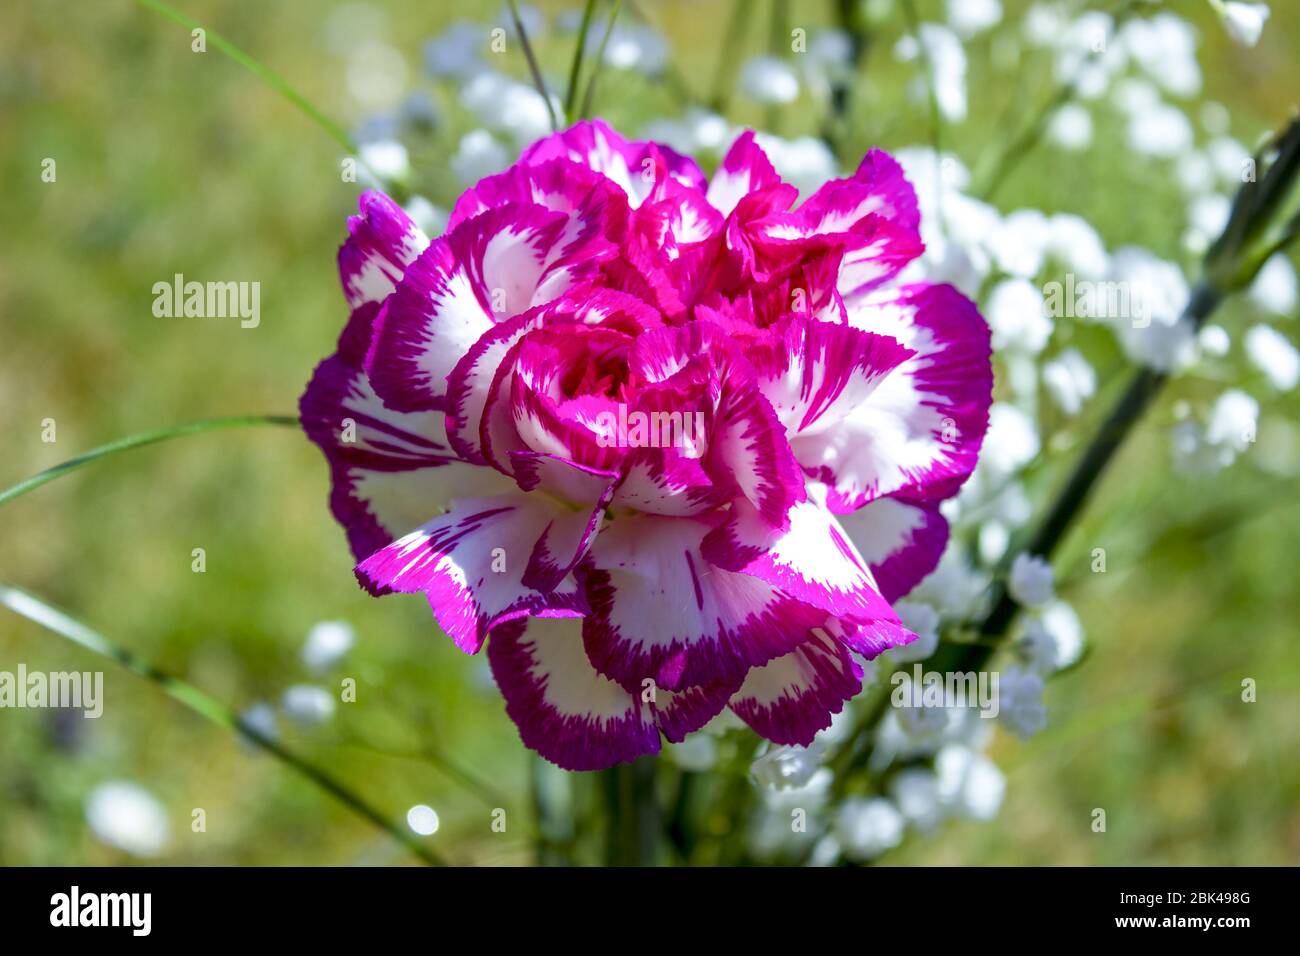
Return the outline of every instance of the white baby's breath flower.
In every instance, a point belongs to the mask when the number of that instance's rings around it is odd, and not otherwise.
[[[758,56],[747,61],[741,69],[740,84],[746,95],[760,103],[781,105],[793,102],[799,96],[799,79],[793,67],[782,58],[771,56]]]
[[[936,776],[931,770],[920,768],[909,768],[899,772],[890,782],[889,793],[905,820],[917,830],[923,832],[932,831],[942,820],[945,814]]]
[[[408,810],[406,817],[407,824],[414,833],[421,836],[429,836],[437,832],[440,822],[438,815],[434,809],[427,805],[420,804],[412,807]]]
[[[1012,598],[1022,605],[1028,607],[1037,607],[1050,601],[1054,595],[1053,585],[1054,575],[1051,565],[1040,556],[1023,553],[1016,556],[1012,563],[1008,583],[1008,589]]]
[[[290,686],[283,694],[281,702],[284,713],[293,722],[306,727],[318,725],[332,717],[335,707],[335,701],[330,692],[321,687],[306,684]]]
[[[1023,20],[1023,31],[1028,42],[1033,46],[1046,47],[1055,45],[1068,28],[1069,23],[1064,14],[1057,5],[1046,2],[1039,2],[1030,7]]]
[[[903,625],[917,635],[917,639],[911,643],[894,648],[887,652],[892,662],[898,664],[925,660],[932,655],[937,648],[939,639],[939,614],[931,605],[917,601],[899,601],[893,606]]]
[[[1120,32],[1120,40],[1127,52],[1141,67],[1148,76],[1169,92],[1180,97],[1190,97],[1200,92],[1202,80],[1201,71],[1196,58],[1196,33],[1187,21],[1171,12],[1164,11],[1151,18],[1133,18],[1126,23]]]
[[[545,99],[530,85],[521,83],[496,72],[483,72],[469,80],[461,90],[461,102],[474,113],[479,122],[488,129],[508,134],[521,144],[531,142],[549,132],[549,114]]]
[[[1036,457],[1040,448],[1040,440],[1033,421],[1020,408],[1005,402],[995,402],[990,409],[990,421],[982,451],[981,466],[998,476],[1008,476],[1017,472]]]
[[[999,267],[1011,276],[1032,278],[1041,270],[1051,236],[1050,221],[1044,213],[1035,209],[1018,209],[1007,215],[989,239],[991,251]]]
[[[1248,168],[1246,164],[1251,158],[1251,153],[1240,141],[1228,136],[1222,136],[1209,143],[1206,150],[1221,184],[1231,191],[1241,185],[1243,171]]]
[[[897,719],[899,727],[908,738],[916,742],[936,741],[947,727],[949,718],[943,706],[910,705],[895,709],[894,713]]]
[[[1231,339],[1226,329],[1216,324],[1211,324],[1203,327],[1197,336],[1197,343],[1203,354],[1215,357],[1222,357],[1228,354],[1231,347]]]
[[[1133,151],[1146,155],[1168,158],[1175,157],[1192,146],[1194,134],[1190,121],[1180,109],[1171,105],[1160,103],[1146,110],[1134,113],[1130,118],[1128,126],[1128,142]]]
[[[988,577],[973,567],[959,546],[950,544],[933,572],[921,581],[909,596],[911,602],[924,602],[936,608],[943,614],[956,618],[966,616],[975,606],[988,584]]]
[[[999,682],[999,708],[998,717],[1020,740],[1025,740],[1043,729],[1047,722],[1046,708],[1042,700],[1044,681],[1040,675],[1024,668],[1013,666],[1001,672]]]
[[[906,821],[901,812],[889,801],[883,798],[849,798],[842,803],[837,813],[834,826],[835,836],[845,855],[851,860],[863,862],[873,859],[885,851],[899,845],[903,837]]]
[[[1270,257],[1259,272],[1249,290],[1248,296],[1258,307],[1283,316],[1293,316],[1297,305],[1299,283],[1292,261],[1283,253],[1278,253]]]
[[[935,771],[940,801],[953,813],[970,819],[989,821],[995,817],[1001,805],[1005,792],[1005,777],[999,768],[985,755],[960,744],[944,745],[935,757]]]
[[[1080,216],[1067,213],[1052,214],[1048,221],[1047,253],[1079,278],[1096,279],[1103,277],[1109,266],[1109,256],[1100,235],[1090,222]]]
[[[968,39],[995,26],[1001,21],[1003,12],[1000,0],[947,0],[947,22],[961,37]]]
[[[313,626],[309,632],[302,651],[302,660],[309,669],[318,672],[324,672],[336,665],[355,643],[355,633],[348,623],[341,621],[322,621]]]
[[[995,350],[1021,350],[1031,355],[1038,355],[1046,345],[1053,331],[1053,323],[1046,313],[1042,291],[1034,284],[1023,278],[1010,278],[998,283],[989,295],[984,312],[992,331],[993,346]]]
[[[837,175],[835,158],[824,141],[818,138],[809,136],[788,140],[769,134],[757,134],[755,140],[767,155],[777,173],[787,182],[799,189],[802,196],[806,196]]]
[[[1279,391],[1285,392],[1295,388],[1300,379],[1300,356],[1295,348],[1286,338],[1269,326],[1260,324],[1252,327],[1247,333],[1244,340],[1245,350],[1252,364],[1266,375],[1273,386]]]
[[[1032,671],[1045,675],[1069,666],[1075,662],[1082,653],[1083,635],[1081,622],[1071,606],[1063,601],[1057,600],[1049,603],[1026,621],[1024,632],[1015,647]]]
[[[124,781],[113,781],[96,786],[88,795],[85,804],[85,814],[88,825],[97,838],[109,845],[136,857],[156,857],[166,849],[170,840],[170,829],[165,809],[155,797],[139,785]]]
[[[771,747],[751,764],[751,774],[757,783],[772,790],[798,789],[807,786],[821,767],[821,748],[777,745]]]
[[[1062,106],[1053,113],[1047,131],[1048,140],[1062,149],[1069,151],[1081,151],[1091,145],[1093,137],[1093,124],[1091,114],[1085,106],[1077,103],[1070,103]]]
[[[907,34],[895,46],[895,57],[905,62],[919,59],[923,43],[925,51],[924,62],[928,63],[931,75],[928,84],[923,75],[912,87],[913,95],[920,100],[932,94],[940,112],[947,121],[956,123],[964,121],[967,115],[966,55],[960,39],[953,31],[939,24],[924,23],[919,26],[919,37]]]
[[[1188,248],[1195,253],[1204,252],[1212,241],[1218,237],[1227,223],[1231,210],[1231,200],[1226,196],[1214,193],[1195,197],[1189,206],[1188,213],[1190,228]]]
[[[1043,367],[1042,376],[1044,385],[1058,406],[1068,415],[1077,414],[1085,401],[1096,392],[1096,375],[1092,367],[1077,349],[1067,349]]]
[[[1199,195],[1213,188],[1215,184],[1215,170],[1213,162],[1205,151],[1192,149],[1179,154],[1175,162],[1175,175],[1183,191],[1192,196]]]
[[[978,536],[978,551],[980,560],[986,565],[993,565],[999,562],[1005,554],[1010,542],[1010,529],[1003,522],[996,520],[989,520],[980,525]]]
[[[1225,28],[1234,41],[1246,47],[1253,47],[1257,45],[1266,21],[1272,12],[1266,3],[1240,2],[1233,0],[1214,4],[1219,11]]]
[[[406,179],[411,171],[407,149],[403,144],[395,140],[380,140],[364,143],[359,148],[359,157],[366,168],[381,179],[389,181]]]
[[[1220,395],[1211,409],[1206,427],[1206,438],[1211,444],[1227,448],[1237,453],[1243,452],[1254,442],[1257,433],[1260,408],[1258,401],[1248,394],[1238,389],[1229,389]]]
[[[1254,442],[1258,425],[1259,405],[1255,399],[1240,390],[1230,389],[1219,396],[1209,412],[1205,423],[1190,419],[1178,422],[1171,431],[1172,449],[1176,468],[1179,472],[1194,473],[1214,472],[1227,467]]]
[[[240,722],[253,733],[265,739],[275,741],[279,736],[279,730],[276,712],[272,705],[264,701],[259,701],[246,708],[240,715]],[[240,743],[247,749],[253,749],[253,745],[241,737]]]
[[[657,76],[662,72],[668,58],[669,49],[666,39],[655,30],[645,25],[617,23],[610,34],[603,59],[612,68],[637,72],[645,76]],[[589,42],[598,44],[597,33],[592,32]]]
[[[1188,366],[1195,358],[1195,334],[1192,324],[1182,314],[1191,294],[1185,278],[1177,265],[1160,259],[1148,250],[1138,247],[1124,247],[1112,256],[1109,278],[1128,292],[1129,308],[1125,314],[1107,316],[1116,332],[1125,353],[1131,360],[1160,371],[1171,372]]]
[[[494,139],[487,130],[477,129],[469,132],[461,138],[456,152],[450,160],[451,169],[463,183],[472,184],[487,176],[500,171],[509,164],[509,157],[504,147]]]
[[[440,209],[423,196],[414,194],[403,206],[404,210],[411,219],[429,236],[438,236],[442,234],[446,227],[449,216],[448,211]]]
[[[809,39],[806,52],[796,58],[807,84],[820,96],[827,96],[833,84],[850,82],[852,70],[853,41],[847,32],[839,29],[826,29],[815,32]]]

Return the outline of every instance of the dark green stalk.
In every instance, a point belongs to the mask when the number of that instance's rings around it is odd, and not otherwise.
[[[600,773],[606,811],[605,865],[610,866],[650,866],[657,862],[659,840],[662,829],[655,789],[655,757],[648,755],[626,764],[621,764]]]
[[[1026,552],[1048,560],[1085,505],[1121,445],[1168,380],[1167,374],[1145,368],[1138,370],[1081,457],[1060,493],[1025,547],[1010,549],[1008,554]],[[1002,644],[1020,607],[1007,592],[1004,569],[993,589],[990,609],[975,628],[978,642],[944,644],[927,664],[928,669],[942,672],[968,672],[981,670]],[[865,767],[871,756],[870,730],[875,727],[888,708],[889,694],[881,694],[859,717],[845,747],[836,757],[837,788],[844,789],[850,775]],[[1222,295],[1205,283],[1196,287],[1183,315],[1198,330],[1222,300]]]
[[[509,5],[513,22],[517,32],[530,72],[535,87],[545,103],[551,127],[553,132],[558,131],[559,127],[558,118],[541,72],[539,64],[534,54],[519,13],[517,0],[509,0]]]
[[[1047,559],[1051,556],[1082,509],[1119,448],[1170,378],[1168,374],[1147,368],[1138,370],[1088,446],[1036,531],[1021,551]],[[984,642],[962,647],[957,670],[977,669],[985,664],[1009,629],[1019,608],[1006,589],[1005,575],[1001,575],[994,589],[992,606],[975,631]],[[1184,317],[1197,331],[1222,301],[1222,295],[1204,282],[1195,289],[1184,312]]]
[[[833,78],[830,93],[830,110],[822,125],[822,138],[837,156],[843,159],[841,153],[846,147],[855,82],[860,73],[870,45],[870,36],[862,26],[860,10],[856,0],[836,0],[835,7],[838,26],[848,36],[850,44],[849,68],[846,76]]]
[[[587,0],[584,8],[570,69],[568,87],[564,104],[564,112],[567,122],[571,122],[575,119],[578,85],[590,27],[597,0]]]
[[[772,56],[782,59],[788,59],[790,38],[788,27],[789,0],[772,0],[772,17],[770,26],[769,51]],[[780,130],[782,110],[779,104],[772,103],[767,106],[766,117],[766,126],[770,132],[779,134]]]

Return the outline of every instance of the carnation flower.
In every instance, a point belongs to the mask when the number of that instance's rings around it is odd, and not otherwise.
[[[506,171],[481,180],[455,203],[444,236],[431,240],[385,195],[366,193],[338,258],[350,314],[335,353],[319,366],[301,401],[302,426],[325,453],[332,473],[331,506],[357,557],[356,577],[370,593],[423,593],[440,627],[466,653],[485,652],[525,744],[566,769],[600,769],[680,741],[727,708],[776,745],[807,746],[861,688],[862,659],[915,639],[891,605],[934,569],[948,539],[939,503],[955,494],[976,465],[990,405],[989,330],[972,303],[949,285],[898,283],[897,273],[922,252],[916,196],[894,159],[872,150],[851,177],[828,181],[801,204],[749,132],[737,139],[710,180],[692,160],[659,143],[629,141],[596,120],[537,141]]]

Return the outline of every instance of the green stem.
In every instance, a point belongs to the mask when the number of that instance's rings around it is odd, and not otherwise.
[[[21,589],[0,583],[0,605],[79,646],[116,662],[138,676],[155,684],[167,695],[214,724],[233,731],[255,746],[272,755],[378,828],[386,832],[420,859],[431,865],[445,865],[439,856],[326,771],[260,731],[201,690],[161,670],[132,652],[111,642],[101,634]]]
[[[49,468],[5,490],[0,492],[0,506],[46,483],[111,454],[184,436],[223,429],[260,425],[297,426],[299,421],[293,416],[274,415],[254,415],[209,419],[150,431],[116,440]]]
[[[774,57],[780,59],[788,59],[790,39],[788,29],[789,7],[788,0],[772,0],[771,18],[769,40],[769,53]],[[765,124],[768,131],[780,136],[781,130],[782,107],[776,103],[771,103],[767,106]]]
[[[1040,142],[1054,112],[1074,99],[1077,93],[1077,71],[1076,75],[1059,83],[1049,97],[1020,132],[1011,138],[992,161],[983,165],[979,178],[982,184],[972,192],[978,198],[988,202],[1018,165]],[[1132,15],[1143,0],[1123,0],[1116,7],[1112,17],[1115,32]],[[1086,60],[1089,64],[1101,54],[1091,53]]]
[[[678,101],[684,104],[695,104],[697,99],[685,77],[671,57],[665,64],[661,78],[666,90]],[[660,33],[666,32],[637,4],[636,0],[627,0],[626,6],[630,14],[643,24]]]
[[[219,51],[257,76],[278,92],[342,146],[349,153],[356,154],[357,148],[352,139],[340,125],[326,116],[307,99],[293,88],[280,76],[260,63],[214,30],[203,26],[161,0],[135,0],[141,5],[191,30],[202,29],[208,41]]]
[[[529,751],[524,755],[528,763],[529,787],[536,824],[533,833],[535,866],[563,866],[572,863],[566,856],[563,847],[572,819],[556,812],[549,794],[550,787],[546,777],[555,770],[536,752]]]
[[[606,832],[605,863],[609,866],[653,866],[657,861],[659,837],[662,829],[655,789],[655,757],[647,755],[627,764],[621,764],[600,773],[606,808]]]
[[[854,81],[861,72],[870,42],[870,36],[862,26],[860,10],[854,0],[836,0],[835,5],[837,25],[849,39],[850,46],[849,65],[846,77],[833,79],[830,92],[830,111],[823,121],[821,137],[841,160],[845,159],[842,153],[849,138],[850,117],[855,85]]]
[[[580,114],[580,118],[590,118],[597,84],[604,64],[605,52],[617,18],[621,9],[621,0],[614,0],[604,33],[598,47],[592,74],[588,81],[584,95]]]
[[[564,112],[567,122],[572,122],[575,118],[575,109],[582,62],[584,58],[588,35],[596,4],[596,0],[587,0],[584,9],[571,65],[567,91],[564,106]]]
[[[735,62],[744,39],[746,29],[750,18],[746,14],[746,0],[734,0],[731,15],[723,35],[722,45],[715,71],[710,106],[716,112],[725,114],[738,66]]]
[[[976,196],[984,201],[991,201],[997,191],[1019,164],[1041,140],[1053,114],[1061,107],[1073,99],[1076,91],[1074,83],[1070,81],[1060,84],[1052,95],[1038,110],[1031,119],[988,166],[988,172],[984,174],[984,184],[975,190]]]
[[[533,51],[521,18],[519,12],[517,0],[508,0],[511,14],[535,87],[545,103],[552,131],[559,131],[559,124],[555,109],[537,60]]]

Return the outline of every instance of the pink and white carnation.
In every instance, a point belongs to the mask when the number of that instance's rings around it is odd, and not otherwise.
[[[710,180],[691,159],[655,142],[628,142],[601,121],[579,123],[528,147],[514,166],[475,185],[456,202],[445,235],[431,240],[383,194],[365,193],[338,258],[351,318],[301,398],[301,423],[330,462],[333,513],[347,531],[360,583],[372,593],[422,592],[442,630],[467,654],[483,649],[524,743],[564,768],[589,771],[633,759],[700,728],[727,707],[773,743],[806,745],[861,688],[861,660],[914,639],[890,605],[935,568],[949,535],[938,504],[956,492],[974,468],[987,425],[991,388],[989,330],[973,304],[949,285],[896,283],[896,274],[922,251],[916,195],[892,157],[873,149],[850,178],[831,181],[796,207],[797,189],[781,181],[750,132],[738,138]]]

